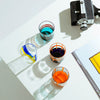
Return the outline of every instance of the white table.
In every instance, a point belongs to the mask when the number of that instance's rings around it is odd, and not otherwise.
[[[59,65],[59,66],[63,66],[67,68],[69,70],[70,76],[70,77],[65,87],[56,95],[51,99],[54,100],[100,100],[92,87],[81,69],[75,60],[71,53],[76,49],[87,43],[89,41],[94,39],[94,37],[98,36],[100,33],[100,19],[98,19],[98,21],[88,28],[89,29],[83,32],[81,31],[79,26],[72,27],[70,24],[70,9],[69,11],[70,5],[70,1],[68,0],[55,0],[50,2],[45,3],[48,5],[43,9],[41,8],[38,13],[33,16],[22,23],[17,25],[19,26],[18,27],[14,27],[14,30],[11,31],[11,27],[8,33],[7,33],[6,28],[5,26],[5,30],[6,31],[2,34],[0,32],[0,36],[2,36],[0,40],[0,55],[4,60],[7,63],[9,63],[20,56],[18,49],[19,45],[28,38],[36,35],[39,33],[38,26],[40,23],[41,22],[45,20],[49,20],[53,22],[55,25],[55,29],[54,33],[55,33],[54,37],[50,42],[39,48],[38,49],[38,58],[37,62],[22,71],[16,75],[22,83],[29,91],[32,95],[37,89],[51,78],[51,72],[46,75],[42,78],[35,78],[33,74],[34,74],[32,70],[36,65],[39,61],[44,60],[49,57],[49,48],[51,44],[55,42],[59,42],[63,43],[66,47],[66,54],[64,59]],[[98,0],[94,0],[93,3],[96,4],[100,9],[100,1]],[[58,64],[56,64],[52,63],[52,66],[58,66]],[[17,21],[18,20],[18,16],[16,16]],[[40,4],[36,6],[40,6],[41,3],[38,3]],[[8,28],[9,30],[9,25],[11,24],[8,24]],[[7,34],[4,36],[3,34],[5,34]]]

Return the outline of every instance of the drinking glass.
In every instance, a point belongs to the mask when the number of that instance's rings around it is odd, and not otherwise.
[[[64,67],[63,67],[59,66],[61,67],[57,67],[53,70],[52,74],[52,78],[54,83],[55,84],[62,87],[65,86],[65,85],[67,82],[69,78],[69,74],[68,70]]]
[[[53,38],[54,34],[54,30],[55,28],[54,24],[50,21],[44,21],[40,23],[39,28],[41,38],[47,41],[49,41]]]
[[[57,43],[59,42],[52,44],[50,47],[50,57],[52,61],[57,62],[61,62],[63,59],[66,52],[66,50],[65,46],[61,43]]]
[[[25,56],[25,60],[30,63],[34,63],[37,59],[37,49],[35,45],[31,43],[26,43],[28,44],[23,45],[20,50],[20,54],[23,56]]]

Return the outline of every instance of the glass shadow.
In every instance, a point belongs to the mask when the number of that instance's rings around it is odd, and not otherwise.
[[[21,55],[21,50],[20,52],[21,47],[25,44],[30,43],[34,44],[37,48],[37,49],[43,46],[50,41],[47,41],[43,40],[40,36],[40,34],[37,34],[29,38],[24,41],[21,42],[18,47],[18,52],[20,55],[20,56],[12,61],[8,64],[9,68],[12,70],[15,75],[16,75],[23,71],[33,64],[34,64],[27,56]]]
[[[28,61],[29,59],[28,58],[24,56],[21,56],[15,59],[9,63],[8,64],[9,67],[15,75],[17,75],[26,69],[33,64],[31,63],[26,62]],[[26,61],[26,60],[27,60],[27,61]]]
[[[38,62],[34,64],[32,69],[34,74],[36,75],[36,77],[42,78],[46,75],[53,69],[57,66],[58,66],[59,63],[56,63],[51,60],[50,55],[47,56]]]
[[[60,92],[63,87],[60,87],[54,84],[52,80],[53,79],[49,79],[48,81],[44,83],[41,87],[34,92],[33,95],[34,100],[49,100],[55,96]]]
[[[25,44],[30,43],[34,44],[37,48],[37,49],[43,46],[49,42],[50,41],[43,40],[40,35],[40,33],[37,34],[25,40]]]

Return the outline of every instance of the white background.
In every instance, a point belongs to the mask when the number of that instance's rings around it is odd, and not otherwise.
[[[69,11],[70,5],[70,1],[68,0],[45,0],[45,2],[38,0],[38,4],[36,0],[10,0],[9,2],[6,0],[0,0],[0,51],[0,55],[4,60],[6,63],[10,63],[13,60],[19,57],[20,55],[18,51],[19,44],[23,41],[27,40],[26,39],[39,33],[38,26],[41,22],[45,20],[49,20],[53,22],[55,26],[54,37],[50,42],[38,49],[38,58],[37,62],[49,55],[49,48],[51,44],[55,42],[59,42],[63,43],[66,47],[66,54],[64,59],[59,65],[66,67],[69,71],[70,75],[70,77],[66,85],[52,100],[99,100],[98,96],[97,95],[85,76],[84,74],[77,63],[73,57],[71,53],[76,49],[77,49],[89,41],[94,39],[94,37],[99,36],[100,32],[100,19],[96,19],[95,23],[93,25],[89,26],[88,30],[87,30],[83,32],[81,31],[79,26],[72,27],[70,21],[70,9]],[[29,71],[32,73],[32,68],[35,65],[31,66],[27,69],[19,74],[18,77],[24,85],[29,91],[32,95],[32,92],[46,82],[51,76],[51,74],[50,73],[42,79],[36,79],[37,84],[33,82],[35,82],[35,81],[28,79],[30,78],[25,76],[27,76],[27,71]],[[96,6],[100,8],[100,1],[98,0],[93,0],[93,2]],[[37,88],[33,88],[36,87],[38,87]],[[31,76],[32,79],[32,74]]]

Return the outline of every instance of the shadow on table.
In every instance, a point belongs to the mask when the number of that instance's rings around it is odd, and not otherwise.
[[[49,100],[55,96],[60,92],[63,87],[60,87],[53,83],[52,79],[49,79],[48,81],[43,84],[40,88],[33,93],[33,96],[34,100]]]
[[[8,64],[9,67],[15,75],[18,75],[19,74],[30,66],[32,65],[32,63],[28,63],[30,59],[29,59],[24,56],[21,56],[15,59],[9,63]]]
[[[30,43],[34,44],[37,48],[38,49],[45,45],[49,42],[51,41],[46,41],[41,38],[40,33],[37,34],[33,36],[28,38],[20,43],[18,47],[18,51],[20,54],[20,48],[24,45],[28,43]]]
[[[40,61],[35,64],[34,64],[32,69],[34,74],[35,74],[36,77],[42,78],[46,75],[60,63],[56,63],[52,61],[49,55],[47,56]]]
[[[46,41],[41,38],[40,33],[37,34],[29,38],[25,41],[25,44],[30,43],[34,44],[37,48],[39,48],[43,46],[49,42],[50,41]]]
[[[40,12],[51,4],[55,2],[57,0],[43,0],[45,1],[39,0],[10,0],[10,2],[7,0],[0,0],[0,11],[2,16],[0,16],[0,39],[1,39],[7,36],[15,30],[23,25],[27,22],[31,20],[34,16]]]
[[[72,41],[73,40],[79,38],[81,35],[82,30],[81,32],[80,27],[81,26],[71,26],[71,22],[70,9],[66,9],[68,10],[65,10],[61,12],[60,12],[59,16],[60,24],[60,28],[61,32],[63,32],[67,34],[65,35],[71,36]],[[95,18],[95,22],[96,24],[100,24],[100,18]],[[90,25],[88,25],[88,28],[92,26]],[[68,37],[66,36],[64,37],[62,38],[64,38]]]
[[[62,11],[59,15],[60,24],[60,28],[61,32],[65,32],[67,34],[65,35],[71,36],[72,41],[73,40],[78,38],[82,35],[79,33],[83,32],[80,30],[80,26],[71,26],[71,22],[70,9],[69,9]],[[64,38],[66,38],[65,36]]]

